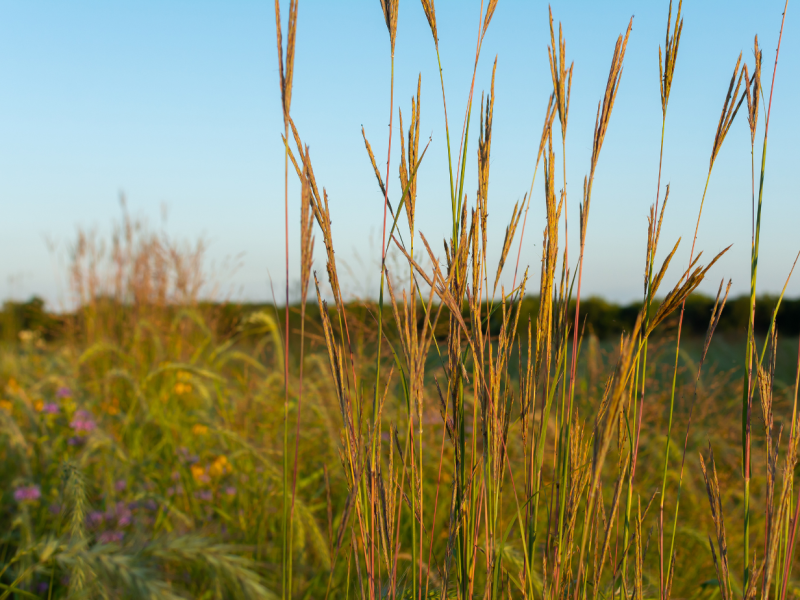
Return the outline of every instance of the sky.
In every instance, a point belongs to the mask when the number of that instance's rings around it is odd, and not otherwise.
[[[208,261],[233,299],[264,301],[284,285],[284,166],[274,6],[266,1],[11,2],[2,0],[0,12],[0,297],[21,300],[37,294],[57,309],[67,301],[65,270],[79,226],[107,235],[121,215],[119,198],[124,193],[129,211],[181,240],[208,239]],[[584,175],[588,172],[597,102],[602,98],[616,38],[634,17],[620,88],[596,174],[586,245],[582,293],[624,303],[641,297],[648,211],[656,196],[661,122],[657,49],[664,44],[668,1],[553,0],[553,16],[564,27],[567,60],[575,63],[566,150],[571,249],[577,247],[578,204]],[[362,125],[385,172],[390,102],[390,42],[378,0],[300,0],[292,115],[311,154],[318,183],[327,189],[343,286],[351,298],[377,295],[383,201],[362,142]],[[752,67],[754,34],[763,48],[763,81],[768,95],[784,0],[685,2],[684,27],[666,122],[662,182],[671,186],[658,261],[681,238],[673,269],[663,285],[672,286],[687,263],[716,128],[738,53]],[[495,56],[497,67],[489,199],[489,264],[497,264],[511,210],[530,187],[545,108],[552,87],[547,56],[549,33],[546,2],[500,0],[482,49],[475,82],[476,103],[489,87]],[[437,251],[451,224],[442,94],[433,41],[420,2],[400,0],[395,60],[390,199],[400,196],[398,108],[408,118],[419,75],[422,80],[421,139],[431,144],[419,171],[417,226]],[[800,209],[793,177],[798,164],[800,43],[799,11],[788,9],[773,97],[764,193],[758,292],[780,293],[800,246],[796,231]],[[737,117],[712,170],[696,245],[707,256],[734,245],[714,267],[700,290],[714,294],[722,277],[733,279],[733,294],[748,292],[751,221],[750,137],[744,110]],[[456,139],[463,124],[474,60],[480,0],[438,0],[436,8],[448,117]],[[543,178],[540,166],[522,245],[522,263],[537,281],[544,220]],[[296,291],[299,277],[299,186],[290,178],[290,286]],[[478,111],[474,109],[465,183],[469,202],[475,202]],[[318,235],[314,267],[323,275],[326,262]],[[787,296],[800,296],[800,273],[788,285]],[[756,142],[758,166],[765,118],[762,112]],[[514,270],[509,269],[502,281],[509,286]],[[218,266],[232,263],[240,265],[230,272]]]

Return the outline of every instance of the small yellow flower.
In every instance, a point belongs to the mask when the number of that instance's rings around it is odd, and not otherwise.
[[[220,477],[231,472],[232,472],[232,467],[225,456],[222,455],[215,459],[209,467],[209,474],[213,477]]]
[[[4,410],[9,413],[11,413],[13,408],[13,403],[7,400],[3,400],[1,401],[0,402],[0,409]]]
[[[205,472],[205,468],[198,464],[194,464],[190,466],[192,476],[195,481],[201,484],[206,476]]]
[[[44,401],[40,399],[34,402],[34,408],[36,412],[42,412],[42,411],[44,407]]]
[[[197,436],[201,436],[206,434],[208,430],[208,426],[198,423],[192,426],[192,433]]]
[[[6,388],[8,393],[16,393],[20,391],[20,387],[19,385],[14,378],[10,378],[7,383]]]
[[[191,392],[192,388],[190,384],[187,383],[177,382],[174,387],[174,392],[178,395],[183,395]]]

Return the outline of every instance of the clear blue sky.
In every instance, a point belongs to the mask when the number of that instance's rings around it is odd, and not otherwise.
[[[162,203],[169,208],[167,230],[191,240],[203,234],[211,240],[210,259],[216,262],[243,253],[242,268],[222,281],[236,288],[239,299],[269,299],[268,272],[278,288],[283,284],[283,161],[274,18],[271,1],[247,2],[45,2],[2,2],[0,13],[0,287],[2,297],[40,294],[56,305],[66,299],[62,276],[67,247],[79,224],[107,231],[119,215],[118,196],[124,191],[131,211],[158,225]],[[622,82],[596,177],[584,272],[584,292],[622,301],[640,297],[648,207],[655,197],[661,117],[657,64],[659,43],[663,46],[668,0],[598,2],[554,0],[553,15],[564,24],[568,59],[575,63],[567,152],[571,231],[576,233],[579,190],[588,167],[596,106],[603,92],[615,40],[635,14]],[[376,291],[382,203],[360,136],[363,124],[384,168],[389,102],[389,42],[378,0],[343,2],[301,0],[292,114],[311,150],[318,181],[328,189],[338,258],[350,267],[344,285],[352,294],[367,295]],[[663,181],[673,185],[662,236],[662,249],[683,235],[675,270],[687,261],[711,147],[727,85],[739,51],[751,65],[753,36],[758,33],[764,53],[764,83],[769,86],[784,0],[689,2],[684,3],[685,24],[667,122]],[[484,44],[476,83],[477,93],[489,87],[493,57],[498,56],[490,199],[495,262],[512,206],[528,190],[544,110],[551,87],[546,48],[549,43],[547,3],[501,0]],[[800,8],[789,5],[773,106],[765,193],[759,291],[779,292],[798,248],[798,152],[800,81]],[[400,0],[394,103],[408,115],[418,73],[422,74],[422,137],[433,141],[419,174],[418,226],[430,241],[442,238],[449,226],[449,190],[440,88],[432,39],[419,1]],[[721,276],[733,278],[735,293],[747,290],[750,231],[750,146],[745,114],[740,113],[716,163],[707,198],[697,246],[710,254],[733,242],[734,247],[712,272],[706,291],[715,291]],[[454,128],[460,130],[472,68],[480,1],[438,0],[437,13],[449,115]],[[540,171],[523,246],[523,260],[537,275],[544,214]],[[296,278],[298,189],[291,190],[293,274]],[[474,200],[476,149],[470,146],[466,191]],[[395,137],[390,190],[396,198],[399,139]],[[325,271],[320,240],[315,268]],[[800,295],[800,272],[788,292]],[[44,239],[58,243],[54,260]]]

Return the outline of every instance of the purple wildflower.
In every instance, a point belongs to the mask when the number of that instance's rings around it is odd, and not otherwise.
[[[115,489],[117,492],[121,492],[126,489],[127,484],[125,480],[118,480],[115,484]]]
[[[237,491],[235,487],[231,486],[229,486],[224,490],[227,495],[232,497],[236,495]]]
[[[186,447],[181,447],[178,449],[178,453],[183,461],[191,465],[196,463],[199,461],[199,457],[190,453]]]
[[[38,500],[41,496],[40,488],[36,485],[24,486],[26,487],[17,488],[14,492],[14,497],[17,502],[30,502]]]
[[[96,526],[103,523],[105,520],[105,514],[101,511],[91,511],[88,516],[88,521],[91,526]]]
[[[56,395],[59,398],[68,398],[72,397],[72,392],[69,387],[63,386],[57,390]]]
[[[76,412],[70,425],[76,432],[82,433],[86,433],[90,432],[96,428],[96,424],[91,414],[85,410],[81,409]]]
[[[98,541],[102,544],[121,543],[125,534],[121,531],[105,531],[98,536]]]
[[[210,501],[213,499],[213,495],[211,491],[209,490],[202,490],[195,492],[195,496],[199,499],[205,501]]]
[[[45,414],[56,414],[60,412],[59,406],[55,403],[50,402],[43,405],[42,412]]]
[[[131,524],[132,520],[132,512],[130,507],[123,502],[119,502],[116,507],[117,523],[119,527],[125,527]]]
[[[73,446],[77,446],[82,444],[85,442],[85,438],[80,436],[71,436],[67,441],[68,445]]]
[[[48,593],[47,592],[49,588],[49,584],[46,582],[41,582],[37,585],[37,589],[39,593],[40,594],[44,595],[42,594]]]

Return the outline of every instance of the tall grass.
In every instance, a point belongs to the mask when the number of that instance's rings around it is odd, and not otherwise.
[[[343,527],[355,506],[352,551],[361,595],[372,599],[385,594],[422,598],[438,591],[429,587],[432,564],[423,564],[423,536],[429,536],[429,562],[436,539],[441,540],[438,595],[500,597],[514,590],[524,597],[601,596],[621,585],[624,593],[644,597],[643,519],[640,504],[633,524],[635,479],[648,376],[647,351],[650,332],[679,308],[675,360],[669,397],[658,511],[658,595],[669,599],[675,577],[679,513],[692,403],[680,467],[669,548],[664,545],[664,523],[685,301],[726,249],[703,267],[695,253],[702,211],[716,158],[746,97],[753,141],[755,135],[760,85],[759,48],[753,78],[739,55],[725,98],[713,145],[687,269],[659,304],[658,292],[679,241],[656,271],[656,256],[670,186],[659,209],[666,118],[683,26],[680,2],[673,29],[670,2],[665,51],[659,50],[662,127],[656,201],[651,208],[646,252],[644,304],[635,328],[620,339],[616,364],[599,396],[581,421],[575,399],[581,346],[580,307],[584,255],[595,172],[620,84],[631,23],[616,42],[605,92],[599,103],[590,164],[580,207],[578,260],[571,265],[568,247],[566,144],[573,66],[567,67],[565,38],[560,24],[557,41],[551,11],[549,56],[553,90],[533,174],[544,155],[546,216],[537,320],[519,334],[519,301],[527,291],[528,270],[517,285],[520,249],[511,290],[497,287],[523,211],[514,205],[492,284],[489,279],[487,230],[495,71],[479,112],[478,187],[472,206],[463,191],[474,87],[483,41],[498,2],[481,3],[475,62],[458,152],[453,159],[434,2],[422,1],[439,62],[451,191],[452,233],[444,242],[444,258],[436,255],[415,220],[416,179],[421,81],[413,107],[407,158],[403,144],[400,171],[402,190],[388,237],[409,262],[409,284],[399,298],[386,267],[391,129],[385,185],[365,134],[365,144],[384,199],[384,230],[377,312],[378,333],[370,424],[362,423],[365,396],[357,372],[364,369],[352,352],[346,354],[348,314],[338,296],[333,236],[326,216],[327,200],[315,193],[310,199],[326,240],[328,279],[334,292],[337,329],[319,292],[325,340],[344,422],[343,456],[350,492]],[[423,458],[426,371],[430,345],[442,371],[432,381],[444,428],[438,465],[426,480]],[[604,575],[612,534],[620,510],[624,511],[621,545],[611,573]],[[557,113],[561,136],[562,188],[556,192],[552,124]],[[447,454],[452,481],[446,521],[436,520]],[[727,298],[721,284],[699,365],[703,363]],[[381,1],[392,50],[392,96],[397,4]],[[405,575],[397,571],[403,521],[410,534],[410,569]],[[724,540],[718,485],[708,485],[720,548]],[[293,124],[300,162],[294,161],[299,176],[313,172]],[[433,520],[425,525],[425,487],[435,483]],[[394,332],[387,331],[383,316],[384,279],[387,283]],[[717,561],[722,596],[731,594],[728,565]],[[762,375],[765,415],[770,414],[771,379]],[[448,325],[440,347],[435,335],[444,308]],[[413,246],[418,235],[430,268],[423,268]],[[617,468],[605,464],[615,435]],[[404,204],[408,239],[396,228]],[[395,409],[388,404],[392,387],[400,390],[400,403]],[[749,517],[745,517],[744,564],[748,563]],[[629,550],[635,549],[633,585],[629,588]],[[754,228],[754,277],[761,217]],[[501,323],[499,332],[491,332],[487,323],[497,313]],[[784,555],[788,541],[788,518],[782,513]],[[749,365],[744,404],[749,403],[752,376]],[[419,277],[431,291],[426,302],[418,286]],[[614,489],[607,518],[604,490]],[[768,484],[772,441],[767,427]],[[563,250],[557,242],[562,219],[565,235]],[[517,378],[511,376],[511,361],[518,361]],[[385,447],[382,427],[392,428]],[[746,466],[746,498],[749,503],[749,470]],[[694,384],[696,397],[700,384],[700,367]],[[753,587],[745,569],[744,588]],[[788,460],[793,464],[792,436]]]

